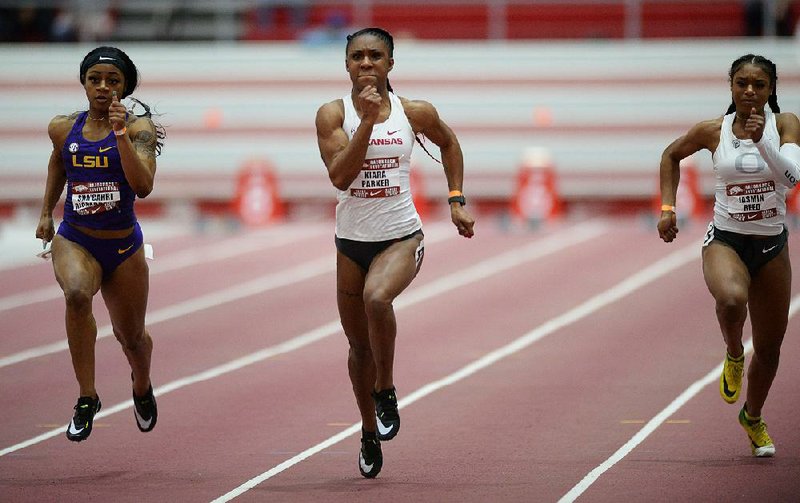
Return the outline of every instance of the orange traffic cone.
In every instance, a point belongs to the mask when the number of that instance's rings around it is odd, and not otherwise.
[[[800,185],[797,185],[789,191],[787,195],[786,201],[787,209],[787,214],[797,214],[800,210]]]
[[[524,153],[522,163],[518,172],[516,189],[512,199],[511,208],[514,215],[528,222],[536,222],[553,219],[562,213],[562,202],[557,192],[555,171],[553,167],[549,151],[541,146],[527,149]]]
[[[259,160],[253,160],[244,164],[238,173],[236,195],[233,203],[236,214],[246,225],[255,226],[265,225],[278,219],[283,213],[283,206],[280,200],[275,174],[267,162]]]

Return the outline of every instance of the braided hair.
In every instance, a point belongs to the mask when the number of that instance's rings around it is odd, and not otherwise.
[[[388,57],[393,58],[394,44],[392,35],[387,31],[381,28],[375,27],[367,27],[346,36],[347,43],[345,49],[348,54],[352,40],[364,35],[371,35],[381,40],[386,46],[388,50]],[[441,165],[441,161],[432,155],[421,141],[418,135],[415,135],[415,139],[420,146],[426,153],[430,157]],[[388,92],[394,92],[392,87],[387,77],[386,84]]]
[[[121,98],[129,97],[139,84],[139,73],[136,66],[128,55],[119,48],[108,46],[100,46],[90,51],[81,62],[79,72],[79,81],[85,85],[86,75],[91,67],[97,64],[110,64],[117,67],[124,75],[125,85]],[[144,112],[135,116],[150,119],[154,125],[156,133],[156,155],[160,155],[166,133],[165,128],[152,120],[153,113],[148,105],[135,98],[130,97],[131,100],[143,108]]]
[[[771,110],[775,113],[780,113],[780,108],[777,101],[777,66],[770,60],[760,55],[748,54],[735,60],[732,65],[729,72],[729,80],[732,82],[733,77],[744,65],[749,64],[756,66],[763,70],[769,76],[772,86],[772,92],[767,100]],[[735,112],[736,108],[735,103],[732,102],[725,115]]]

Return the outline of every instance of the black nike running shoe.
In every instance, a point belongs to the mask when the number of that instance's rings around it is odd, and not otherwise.
[[[387,441],[393,439],[398,433],[400,426],[400,422],[395,387],[377,392],[373,391],[372,396],[375,403],[376,416],[377,420],[377,436],[380,441]]]
[[[94,416],[101,410],[101,403],[99,397],[96,398],[85,396],[78,398],[77,404],[74,407],[75,412],[66,432],[66,436],[70,441],[79,442],[88,438],[92,430]]]
[[[383,458],[380,443],[375,432],[367,432],[362,429],[361,448],[359,454],[359,469],[362,476],[366,478],[375,478],[382,469]]]
[[[155,427],[157,420],[157,404],[153,392],[152,383],[144,397],[138,397],[133,392],[134,413],[138,428],[142,432],[149,432]]]

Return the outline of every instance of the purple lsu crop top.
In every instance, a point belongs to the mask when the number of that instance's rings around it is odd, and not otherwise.
[[[126,180],[117,148],[117,141],[113,131],[106,137],[98,141],[90,141],[84,138],[82,132],[88,113],[83,111],[77,118],[65,142],[61,152],[67,180],[67,191],[64,209],[64,221],[93,229],[110,230],[127,229],[136,223],[134,208],[135,194]]]

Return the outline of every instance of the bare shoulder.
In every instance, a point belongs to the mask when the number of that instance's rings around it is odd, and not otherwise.
[[[800,144],[800,119],[798,119],[797,115],[791,112],[785,112],[776,114],[776,126],[781,140],[781,144],[788,143]]]
[[[155,134],[156,129],[155,125],[151,118],[146,116],[142,116],[132,115],[129,119],[126,126],[131,134],[136,135],[134,134],[143,131],[147,131]]]
[[[432,115],[436,114],[436,109],[430,102],[423,100],[414,100],[398,96],[404,108],[406,115]]]
[[[686,136],[691,139],[700,143],[708,144],[711,139],[714,143],[718,142],[720,132],[723,121],[723,116],[721,116],[713,119],[701,121],[696,124],[688,131]]]
[[[402,97],[399,97],[404,109],[405,114],[415,132],[424,131],[440,122],[438,113],[436,109],[430,102],[423,100],[413,100]]]
[[[51,120],[48,126],[48,134],[54,145],[61,144],[65,141],[79,114],[79,112],[68,115],[58,115],[54,117]]]
[[[326,103],[320,106],[318,110],[318,114],[327,114],[340,115],[344,116],[344,106],[343,99],[339,98]]]
[[[784,112],[775,114],[776,118],[776,125],[780,128],[783,126],[790,126],[788,127],[796,126],[800,126],[800,120],[796,114],[791,112]]]
[[[324,104],[317,110],[316,121],[317,128],[324,127],[330,128],[341,127],[344,121],[344,103],[342,99],[337,99]]]

